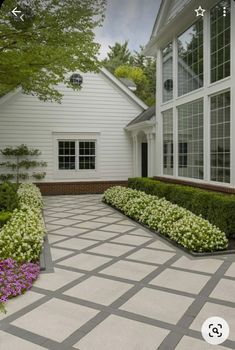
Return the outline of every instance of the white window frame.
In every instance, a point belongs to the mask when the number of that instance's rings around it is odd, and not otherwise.
[[[101,178],[100,177],[100,132],[84,132],[80,133],[68,132],[64,133],[58,132],[52,132],[53,138],[53,149],[54,171],[54,177],[61,180],[71,179],[76,180],[87,180],[96,178],[97,179]],[[58,160],[59,154],[59,141],[75,141],[75,170],[59,169],[59,164]],[[79,169],[79,141],[88,141],[95,142],[95,169]]]
[[[235,187],[235,97],[235,21],[231,21],[231,52],[230,63],[231,65],[230,76],[212,83],[210,81],[210,9],[207,9],[204,15],[204,65],[209,68],[204,70],[204,86],[198,89],[178,97],[178,71],[177,39],[178,35],[184,31],[182,27],[171,39],[168,35],[165,40],[161,40],[156,53],[158,60],[157,65],[158,71],[161,71],[162,62],[161,51],[171,40],[173,43],[173,79],[174,85],[173,96],[173,100],[162,103],[162,82],[161,75],[157,75],[157,99],[159,102],[156,107],[156,113],[159,115],[157,127],[157,139],[159,139],[157,153],[159,151],[157,171],[158,176],[181,179],[205,184],[209,183],[226,187]],[[178,147],[176,147],[178,142],[177,134],[178,118],[178,107],[183,104],[195,101],[202,98],[204,101],[204,176],[203,180],[178,176]],[[231,93],[231,119],[230,123],[231,141],[230,152],[231,150],[231,158],[230,168],[231,166],[230,184],[226,183],[210,181],[210,122],[210,97],[216,94],[222,93],[229,89]],[[165,175],[163,172],[163,159],[162,136],[162,112],[163,112],[173,107],[173,118],[174,126],[173,130],[174,146],[174,175]],[[235,15],[235,3],[231,0],[231,20]],[[190,26],[189,19],[185,18],[185,30]],[[213,9],[214,3],[211,7]]]

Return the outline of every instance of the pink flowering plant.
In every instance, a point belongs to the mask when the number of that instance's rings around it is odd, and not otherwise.
[[[40,271],[40,267],[38,263],[33,263],[29,262],[23,263],[18,263],[11,258],[7,258],[7,259],[0,261],[0,312],[6,312],[4,304],[7,300],[18,295],[20,295],[31,288],[33,283],[39,275]]]

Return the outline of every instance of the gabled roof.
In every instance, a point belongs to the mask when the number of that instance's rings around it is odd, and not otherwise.
[[[149,107],[139,98],[122,82],[111,73],[105,68],[103,68],[105,67],[101,68],[101,72],[108,78],[116,85],[125,93],[141,107],[145,110]]]
[[[110,80],[120,89],[130,98],[138,105],[143,109],[145,110],[149,107],[139,98],[122,82],[118,79],[111,73],[105,68],[103,68],[105,67],[101,68],[100,72],[104,75]],[[14,96],[23,91],[22,90],[19,86],[18,88],[17,88],[13,91],[6,94],[1,97],[0,98],[0,104],[4,104],[3,103],[8,101],[9,100]]]
[[[124,78],[119,78],[120,81],[131,90],[134,91],[135,91],[137,87],[136,85],[132,80]]]
[[[127,125],[127,127],[137,124],[147,121],[151,120],[151,118],[155,116],[155,104],[144,111],[140,114]]]

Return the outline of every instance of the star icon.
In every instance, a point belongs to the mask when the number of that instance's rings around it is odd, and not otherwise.
[[[204,14],[204,12],[207,10],[203,9],[200,5],[199,8],[194,10],[196,13],[197,18],[198,16],[202,16],[203,18]]]

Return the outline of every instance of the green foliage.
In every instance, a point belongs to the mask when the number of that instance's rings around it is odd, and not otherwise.
[[[102,61],[103,65],[113,74],[118,67],[122,65],[128,65],[132,63],[133,62],[133,58],[131,53],[128,48],[128,41],[125,41],[124,44],[117,43],[117,42],[112,46],[107,46],[109,47],[109,51],[107,54],[107,58]]]
[[[0,212],[0,228],[11,218],[12,214],[11,212],[7,211],[2,211],[4,212]]]
[[[156,196],[149,195],[143,192],[124,187],[116,186],[109,189],[104,193],[103,200],[106,203],[116,207],[126,215],[146,225],[150,228],[159,231],[163,235],[183,246],[191,251],[198,252],[210,252],[227,249],[228,241],[224,233],[215,226],[211,224],[206,220],[199,216],[197,216],[189,211],[170,202],[163,198],[159,198]]]
[[[235,235],[235,195],[227,195],[188,186],[177,185],[146,178],[132,178],[128,180],[128,186],[133,189],[144,191],[149,194],[158,196],[159,197],[164,197],[171,202],[187,209],[197,215],[201,215],[203,218],[208,220],[212,224],[216,226],[221,230],[226,233],[227,237]]]
[[[113,47],[109,46],[110,50],[107,55],[108,57],[102,62],[105,67],[112,73],[119,78],[126,78],[134,81],[137,86],[135,93],[139,98],[143,100],[146,104],[150,106],[155,103],[156,87],[156,61],[151,57],[145,57],[142,53],[143,48],[144,47],[140,46],[140,52],[134,51],[134,54],[131,53],[128,48],[128,40],[124,44],[116,43]]]
[[[5,259],[10,257],[18,262],[25,262],[34,261],[38,260],[41,249],[43,242],[43,238],[45,231],[45,229],[43,221],[42,216],[39,210],[28,207],[24,207],[24,209],[15,209],[11,218],[3,227],[0,231],[0,258]]]
[[[12,211],[16,208],[18,207],[18,199],[17,190],[16,185],[5,182],[4,183],[0,185],[0,211]]]
[[[6,168],[10,168],[15,174],[1,174],[0,179],[5,180],[16,178],[17,185],[19,182],[19,180],[25,180],[29,178],[29,174],[25,172],[20,172],[20,169],[25,168],[23,169],[29,170],[30,168],[43,167],[47,166],[47,163],[43,161],[36,161],[27,158],[41,155],[41,152],[37,149],[30,148],[26,145],[23,144],[16,147],[7,147],[0,151],[2,155],[11,159],[14,158],[14,162],[9,160],[0,164],[2,166]],[[45,177],[46,173],[45,172],[41,173],[36,173],[34,172],[32,176],[39,180]]]
[[[45,227],[41,211],[43,204],[41,193],[35,185],[31,184],[21,184],[18,190],[19,202],[19,208],[14,210],[10,219],[2,228],[0,231],[0,259],[11,258],[18,262],[22,262],[37,261],[43,244],[43,237],[45,233]]]
[[[37,186],[31,183],[24,183],[26,184],[21,184],[18,189],[17,193],[19,197],[19,202],[20,208],[24,207],[25,205],[32,208],[42,209],[43,207],[43,201],[41,193]]]
[[[66,77],[69,72],[80,71],[84,72],[91,71],[97,71],[100,66],[97,57],[99,51],[100,45],[94,41],[95,39],[94,29],[102,24],[104,17],[104,12],[106,5],[106,0],[45,0],[28,1],[29,10],[25,22],[13,20],[9,15],[16,5],[15,1],[9,0],[4,2],[1,9],[0,38],[0,49],[1,53],[0,58],[0,96],[9,92],[20,86],[25,93],[35,95],[40,99],[60,102],[62,97],[61,93],[55,87],[62,82],[75,90]],[[20,0],[16,3],[18,7],[25,7],[25,0]]]

